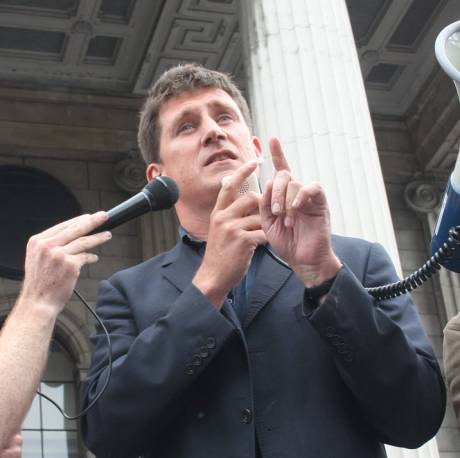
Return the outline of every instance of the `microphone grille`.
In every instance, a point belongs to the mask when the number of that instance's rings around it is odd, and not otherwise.
[[[143,190],[150,202],[152,210],[162,210],[171,208],[177,201],[179,197],[179,190],[175,181],[169,177],[165,176],[158,176],[152,180],[145,186]]]

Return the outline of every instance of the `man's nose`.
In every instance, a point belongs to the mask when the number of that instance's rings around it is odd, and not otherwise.
[[[219,124],[214,120],[209,120],[206,125],[204,134],[203,139],[203,143],[205,147],[209,145],[226,139],[226,134]]]

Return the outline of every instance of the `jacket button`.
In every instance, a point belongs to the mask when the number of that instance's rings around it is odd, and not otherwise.
[[[251,423],[253,415],[251,409],[245,408],[247,409],[243,409],[241,413],[241,421],[246,424],[247,424]]]
[[[216,347],[216,343],[215,338],[211,337],[208,337],[206,341],[206,345],[208,349],[214,349]]]
[[[349,362],[353,361],[353,357],[351,352],[349,351],[345,353],[344,357],[344,361]]]
[[[185,370],[185,374],[188,375],[194,375],[195,371],[194,366],[190,364],[187,364]]]
[[[202,346],[201,348],[200,346],[200,356],[203,358],[207,358],[209,356],[209,352],[207,347],[206,346]]]
[[[326,329],[326,335],[327,337],[331,337],[335,336],[335,328],[331,326],[328,326]]]
[[[197,354],[196,354],[194,355],[193,356],[191,362],[192,365],[197,366],[201,366],[202,362],[201,356]]]

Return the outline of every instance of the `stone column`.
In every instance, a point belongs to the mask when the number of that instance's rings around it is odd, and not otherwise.
[[[355,236],[382,243],[399,267],[398,252],[363,82],[345,0],[323,0],[319,1],[299,0],[252,0],[239,2],[240,24],[244,50],[250,100],[254,119],[255,133],[266,143],[269,137],[275,135],[280,137],[292,169],[302,182],[319,181],[325,187],[331,210],[333,232]],[[434,439],[416,452],[388,447],[389,457],[439,457]],[[270,156],[267,149],[262,179],[271,176]]]

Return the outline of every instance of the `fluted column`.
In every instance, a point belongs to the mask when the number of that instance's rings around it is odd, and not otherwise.
[[[380,241],[397,261],[398,257],[394,234],[362,78],[351,28],[344,0],[309,1],[305,0],[255,0],[240,2],[242,24],[241,29],[246,57],[246,70],[248,74],[250,99],[253,112],[256,133],[266,142],[270,136],[276,135],[281,138],[290,163],[297,176],[305,183],[316,179],[325,187],[332,212],[333,232]],[[269,154],[266,150],[264,176],[271,176]]]
[[[325,188],[331,210],[333,232],[355,236],[382,243],[390,253],[396,265],[400,268],[394,232],[363,82],[345,0],[239,0],[240,23],[249,88],[249,94],[254,120],[255,132],[266,144],[269,137],[275,135],[280,137],[293,172],[302,182],[319,181]],[[432,458],[439,457],[434,439],[416,452],[387,447],[389,457],[415,457]],[[263,178],[271,177],[270,155],[266,149]]]

